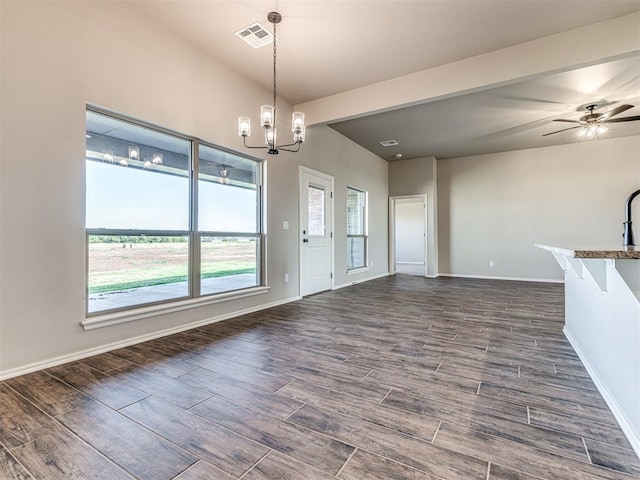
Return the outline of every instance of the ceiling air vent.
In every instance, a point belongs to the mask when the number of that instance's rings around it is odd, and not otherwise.
[[[399,145],[397,141],[395,140],[385,140],[385,141],[378,142],[384,147],[396,146]]]
[[[273,40],[273,35],[257,22],[236,32],[237,36],[256,49],[271,43]]]

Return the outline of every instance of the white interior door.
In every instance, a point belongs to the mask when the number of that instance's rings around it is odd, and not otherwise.
[[[332,289],[333,243],[333,214],[333,177],[301,167],[300,172],[300,193],[299,197],[300,225],[300,287],[301,297]]]

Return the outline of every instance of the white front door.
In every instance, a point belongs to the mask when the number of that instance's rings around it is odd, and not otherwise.
[[[333,177],[300,166],[300,193],[299,198],[300,224],[300,295],[304,296],[332,289],[333,243],[332,237],[333,221]]]

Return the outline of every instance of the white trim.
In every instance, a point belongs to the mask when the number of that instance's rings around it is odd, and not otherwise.
[[[639,459],[640,459],[640,432],[636,432],[631,424],[626,417],[623,411],[619,406],[609,391],[596,372],[592,367],[584,354],[580,348],[578,343],[571,334],[565,325],[563,332],[569,342],[578,356],[615,418]]]
[[[425,265],[425,262],[410,262],[397,261],[394,263],[398,264],[407,265]]]
[[[370,270],[370,267],[368,266],[364,266],[366,267],[361,267],[353,269],[347,270],[346,274],[349,276],[350,275],[358,274],[361,273],[366,272]]]
[[[385,277],[391,275],[387,272],[382,274],[381,274],[350,282],[334,286],[332,290],[335,290],[351,286],[360,283],[365,282],[379,278]]]
[[[459,278],[483,279],[494,280],[524,281],[529,282],[534,282],[555,283],[564,284],[564,280],[551,279],[537,278],[513,277],[495,276],[471,275],[456,274],[444,273],[439,273],[439,276]]]
[[[260,294],[267,293],[271,287],[266,286],[262,286],[240,291],[229,292],[216,295],[191,299],[146,307],[92,317],[80,322],[85,331],[148,318],[212,304],[239,299]]]
[[[301,296],[297,296],[281,300],[205,319],[143,335],[97,347],[92,348],[42,361],[33,363],[20,367],[4,371],[0,371],[0,381],[52,367],[62,364],[83,359],[88,357],[170,335],[184,331],[218,322],[270,308],[300,300]]]
[[[428,194],[417,194],[413,195],[389,196],[388,247],[389,274],[396,274],[395,263],[409,263],[407,262],[396,262],[395,254],[396,244],[395,224],[396,216],[396,203],[422,203],[424,211],[424,234],[423,238],[425,275],[428,270],[429,251],[428,246],[428,234],[434,235],[434,232],[429,232],[429,219],[427,210]],[[436,258],[435,265],[438,263]]]

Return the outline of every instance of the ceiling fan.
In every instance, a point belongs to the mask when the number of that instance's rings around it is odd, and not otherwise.
[[[610,123],[636,121],[640,120],[640,116],[634,116],[618,118],[611,118],[629,109],[633,108],[633,105],[625,104],[619,106],[605,113],[594,113],[598,106],[597,104],[590,104],[585,107],[588,113],[582,116],[579,120],[561,119],[555,119],[552,121],[559,122],[575,123],[579,125],[541,135],[546,136],[574,129],[580,129],[577,133],[579,137],[596,138],[601,134],[607,131],[607,127],[603,124]]]

